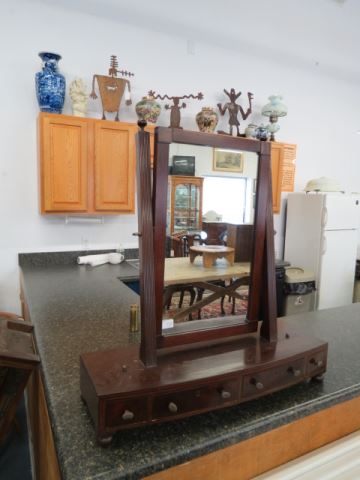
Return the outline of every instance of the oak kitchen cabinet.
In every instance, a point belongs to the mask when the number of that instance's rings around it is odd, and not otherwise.
[[[276,142],[271,142],[271,159],[272,181],[272,189],[273,211],[275,213],[279,213],[281,208],[281,191],[293,191],[294,185],[296,150],[296,145]]]
[[[135,135],[138,129],[136,124],[45,113],[39,113],[39,130],[40,213],[63,214],[79,213],[84,214],[117,214],[134,212],[135,198]],[[271,142],[271,154],[273,201],[273,212],[279,214],[281,203],[281,191],[292,191],[295,171],[296,145],[275,142]],[[151,165],[153,165],[154,143],[154,125],[146,127],[150,133]]]
[[[55,213],[110,214],[129,213],[134,212],[135,202],[135,165],[136,161],[135,140],[135,135],[138,129],[136,124],[45,113],[39,113],[39,131],[40,197],[41,213]],[[148,127],[152,135],[154,127]]]

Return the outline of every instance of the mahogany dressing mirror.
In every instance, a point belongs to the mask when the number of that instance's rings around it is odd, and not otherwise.
[[[216,340],[257,331],[261,313],[269,314],[259,307],[266,297],[264,275],[268,266],[275,279],[274,258],[265,253],[266,230],[272,231],[270,173],[270,147],[268,143],[243,138],[158,127],[155,133],[155,159],[153,173],[149,168],[149,135],[141,130],[138,135],[138,149],[139,215],[141,279],[141,309],[143,314],[141,352],[144,363],[156,363],[156,352],[163,348]],[[273,239],[271,235],[269,252],[273,251]],[[270,331],[264,327],[262,333],[267,337]],[[273,301],[271,314],[276,324]],[[268,287],[274,289],[274,281]]]
[[[326,371],[327,343],[312,337],[301,335],[284,318],[277,330],[270,164],[270,143],[222,135],[201,133],[157,127],[155,137],[155,165],[152,171],[149,133],[142,129],[137,135],[137,180],[139,231],[141,328],[140,350],[137,344],[82,354],[80,358],[80,380],[81,394],[94,421],[98,443],[104,445],[110,443],[114,433],[120,430],[174,420],[242,403],[321,375]],[[208,188],[216,196],[223,178],[241,178],[241,168],[249,173],[243,177],[250,179],[247,201],[230,198],[227,202],[236,202],[235,217],[222,209],[220,200],[212,205],[201,192],[195,178],[203,185],[207,178],[217,183]],[[210,306],[221,304],[222,298],[233,301],[243,309],[208,316]],[[227,236],[212,233],[207,224],[207,238],[201,235],[211,210],[215,211],[215,226],[225,222]],[[173,156],[183,158],[182,180],[169,178],[169,167],[174,167]],[[231,244],[231,229],[237,234],[244,226],[250,230],[248,250],[243,236],[236,237],[236,241]],[[185,238],[186,253],[175,253],[178,237]],[[175,184],[180,185],[176,205],[170,200]],[[212,158],[212,162],[201,165],[200,157]],[[239,155],[250,151],[240,166]],[[178,305],[183,292],[188,304]],[[246,289],[246,302],[242,304],[242,289]],[[206,204],[211,209],[206,212],[199,211]],[[224,151],[214,157],[214,149]],[[195,157],[195,162],[187,160],[183,157]],[[233,251],[218,251],[225,246]],[[165,320],[174,322],[169,327]]]

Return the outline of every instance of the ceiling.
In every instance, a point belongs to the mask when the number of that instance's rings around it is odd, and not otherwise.
[[[360,64],[358,50],[360,43],[360,0],[230,0],[153,0],[69,0],[36,0],[36,1],[62,7],[161,32],[184,37],[189,40],[196,46],[196,42],[204,42],[255,55],[274,57],[285,62],[293,62],[301,66],[319,69],[327,73],[353,81],[360,81]]]

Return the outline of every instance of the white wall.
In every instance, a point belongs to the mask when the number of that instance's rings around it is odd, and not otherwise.
[[[19,311],[17,252],[77,249],[87,244],[88,248],[135,244],[131,233],[136,230],[136,216],[127,215],[106,219],[103,225],[65,225],[63,219],[43,217],[38,212],[38,199],[36,121],[38,110],[34,87],[34,73],[40,69],[39,51],[45,50],[60,53],[63,57],[59,67],[69,83],[76,76],[83,77],[90,87],[93,73],[106,73],[110,54],[118,54],[119,66],[137,73],[132,82],[135,102],[150,89],[163,93],[176,94],[204,92],[204,102],[189,101],[187,109],[182,112],[184,128],[196,129],[194,117],[201,107],[227,101],[221,89],[233,87],[242,90],[246,108],[246,93],[251,90],[255,97],[254,113],[259,111],[270,93],[282,93],[289,112],[288,116],[282,119],[278,139],[298,144],[296,188],[301,189],[308,179],[324,175],[335,177],[349,190],[360,190],[359,157],[358,153],[360,138],[354,133],[360,125],[358,110],[360,91],[358,85],[324,76],[312,65],[307,70],[284,65],[273,59],[237,54],[235,49],[227,50],[196,42],[194,56],[187,53],[185,38],[173,37],[89,16],[31,2],[22,3],[18,0],[2,0],[0,19],[1,80],[0,97],[1,104],[0,217],[2,224],[0,239],[0,309]],[[280,254],[283,237],[283,216],[276,216],[276,248]],[[136,121],[134,109],[123,106],[121,112],[121,120]],[[100,103],[92,102],[90,116],[100,116]],[[163,111],[158,124],[168,126],[168,113]],[[256,113],[245,123],[265,121]],[[63,113],[71,113],[68,98]],[[226,129],[225,118],[219,128]],[[254,20],[254,36],[258,34]]]

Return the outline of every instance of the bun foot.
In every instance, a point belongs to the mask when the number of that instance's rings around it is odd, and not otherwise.
[[[113,437],[112,434],[111,436],[103,437],[98,437],[97,440],[98,444],[103,447],[106,447],[110,445],[112,441]]]

